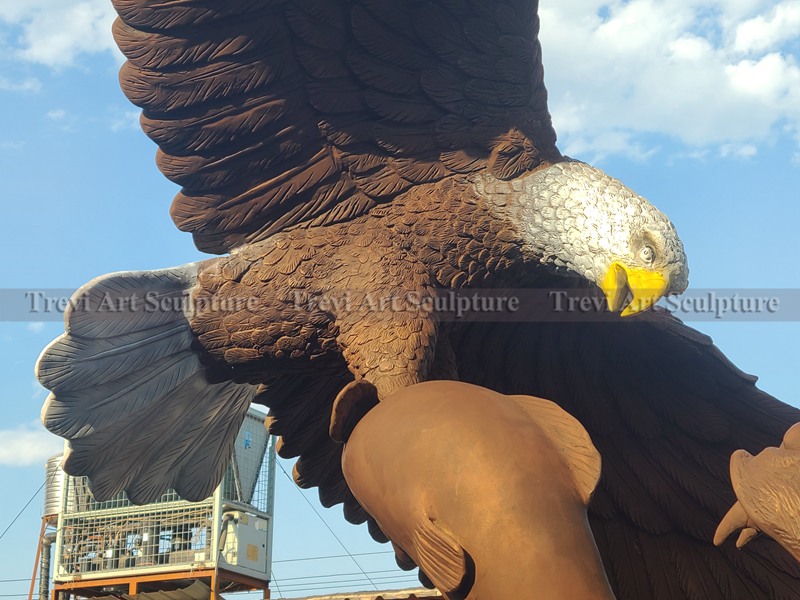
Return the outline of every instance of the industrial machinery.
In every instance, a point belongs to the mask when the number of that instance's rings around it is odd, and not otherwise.
[[[61,594],[88,597],[116,592],[129,593],[179,588],[194,579],[205,579],[214,592],[262,589],[268,598],[273,520],[275,445],[264,427],[264,414],[251,408],[238,435],[234,455],[223,480],[211,497],[199,502],[187,502],[170,490],[154,503],[141,506],[133,505],[123,493],[108,502],[98,502],[92,497],[85,478],[66,476],[57,466],[58,456],[48,462],[48,478],[45,497],[45,517],[51,523],[58,519],[53,562],[54,600]]]

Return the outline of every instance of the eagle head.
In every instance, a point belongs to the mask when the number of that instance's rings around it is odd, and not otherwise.
[[[496,207],[517,231],[527,252],[544,264],[580,277],[599,287],[606,297],[610,310],[626,316],[648,309],[663,296],[682,293],[688,285],[688,267],[683,245],[672,222],[646,199],[599,169],[578,161],[559,162],[510,182],[482,181],[477,185],[489,197],[503,195]]]

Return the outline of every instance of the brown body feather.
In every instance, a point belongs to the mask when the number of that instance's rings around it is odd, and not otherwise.
[[[553,283],[537,266],[522,259],[522,241],[513,238],[510,225],[490,216],[488,207],[466,179],[451,178],[427,187],[416,188],[374,214],[327,228],[297,228],[213,261],[201,271],[198,298],[216,295],[231,300],[258,296],[257,310],[227,316],[217,313],[196,317],[192,324],[214,365],[234,366],[254,382],[273,380],[256,399],[272,409],[271,431],[282,437],[281,456],[299,457],[294,478],[303,487],[318,486],[323,504],[344,503],[347,518],[359,524],[367,518],[343,483],[337,445],[328,436],[328,419],[336,393],[354,376],[367,378],[385,394],[433,376],[470,381],[510,394],[533,394],[553,399],[583,423],[604,459],[603,478],[590,507],[591,522],[618,598],[741,598],[745,592],[753,597],[793,598],[800,571],[773,541],[759,540],[747,556],[732,548],[715,549],[711,542],[717,522],[735,499],[727,475],[728,457],[738,446],[756,449],[775,442],[800,413],[758,391],[752,379],[732,366],[707,339],[660,311],[610,323],[439,323],[432,314],[376,308],[381,299],[431,293],[437,288],[526,287]],[[217,348],[206,345],[206,338],[223,339]],[[311,310],[323,301],[326,311]]]
[[[346,518],[356,523],[369,520],[341,477],[340,448],[327,434],[334,395],[355,377],[368,378],[382,394],[433,377],[457,378],[507,393],[541,396],[557,402],[584,425],[604,459],[603,477],[590,507],[593,531],[617,598],[787,599],[800,597],[800,568],[773,542],[759,539],[742,552],[711,547],[715,525],[735,499],[726,475],[729,453],[742,447],[753,453],[777,442],[800,413],[761,392],[702,336],[660,311],[607,323],[440,323],[435,315],[406,304],[403,310],[376,310],[373,302],[407,293],[426,296],[440,288],[544,286],[553,273],[540,267],[541,256],[526,251],[510,225],[491,211],[469,181],[483,170],[507,181],[560,160],[545,100],[536,0],[232,0],[222,3],[205,0],[112,0],[121,17],[113,32],[128,61],[120,73],[124,92],[143,110],[142,127],[159,144],[158,167],[183,188],[173,202],[172,218],[205,252],[233,254],[204,263],[179,277],[180,289],[188,285],[198,306],[189,323],[209,383],[259,384],[256,401],[271,407],[270,430],[281,437],[280,454],[298,459],[294,479],[304,487],[318,486],[323,505],[344,504]],[[82,352],[81,341],[66,336],[45,358],[42,376],[59,384],[63,376],[57,352]],[[219,440],[237,423],[233,415],[217,431],[211,418],[202,423]],[[250,401],[250,390],[233,386],[223,389],[240,403]],[[222,461],[206,456],[193,468],[219,471]],[[149,331],[131,327],[126,339],[136,348]],[[171,347],[164,342],[148,352],[161,361]],[[157,482],[146,482],[139,498],[152,497]],[[127,482],[109,481],[105,491],[111,495]],[[349,309],[319,299],[343,300],[349,296]],[[375,522],[369,519],[370,533],[385,541]],[[119,278],[135,288],[146,278]],[[185,487],[200,498],[208,487]]]

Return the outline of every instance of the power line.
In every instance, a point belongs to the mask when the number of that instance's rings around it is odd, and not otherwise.
[[[335,581],[323,582],[299,582],[288,586],[283,584],[283,589],[292,588],[288,591],[296,591],[301,588],[304,589],[309,589],[328,588],[332,586],[340,586],[345,584],[360,583],[366,581],[362,577],[354,578]],[[375,578],[375,581],[389,582],[403,580],[417,580],[413,576],[406,574],[387,577]]]
[[[310,557],[276,560],[272,564],[319,560],[354,557],[355,556],[363,556],[380,555],[393,554],[393,551],[376,551],[378,552],[355,553],[351,554]]]
[[[38,495],[48,482],[49,481],[44,481],[41,485],[32,496],[2,533],[0,536],[0,540],[1,540],[18,519],[31,503]]]
[[[278,581],[274,574],[274,571],[271,570],[270,575],[270,583],[274,583],[276,591],[278,592],[280,598],[282,598],[283,594],[280,589]]]
[[[365,577],[359,577],[355,579],[343,579],[339,578],[356,576],[360,573],[338,573],[287,578],[277,579],[272,570],[270,582],[278,594],[277,598],[286,598],[285,593],[294,593],[315,590],[338,588],[346,586],[351,587],[355,584],[369,581],[370,583],[381,582],[391,584],[419,584],[418,579],[414,575],[398,571],[394,569],[385,570],[365,571],[369,575],[383,575],[369,579]],[[374,552],[370,553],[353,554],[353,556],[384,554],[391,554],[391,552]],[[337,555],[315,558],[346,558],[348,555]],[[306,559],[291,559],[282,562],[291,562],[303,560],[314,560],[314,558]],[[389,573],[393,575],[384,575]]]
[[[297,491],[312,510],[318,517],[336,540],[374,588],[375,590],[379,589],[369,577],[363,568],[332,529],[313,505],[300,490],[279,461],[275,461],[288,480],[292,483],[292,487],[297,490]]]
[[[333,574],[292,578],[291,580],[281,579],[281,586],[285,588],[303,586],[320,586],[328,584],[332,584],[341,583],[345,581],[354,581],[353,577],[356,576],[355,581],[362,581],[365,579],[357,573],[345,573],[341,574]],[[391,571],[370,571],[369,573],[375,575],[383,573],[384,575],[372,578],[373,581],[381,581],[381,580],[414,578],[413,574]],[[351,579],[343,580],[334,580],[334,578],[349,577]],[[324,581],[311,581],[320,579]],[[384,573],[392,573],[394,574],[388,575]],[[287,581],[293,581],[288,584]]]
[[[45,486],[50,484],[56,474],[58,470],[54,469],[49,476],[41,485],[26,503],[6,528],[0,535],[0,540],[1,540],[23,513],[31,503],[38,495]]]
[[[333,573],[331,574],[315,575],[287,578],[282,578],[281,581],[286,585],[295,585],[290,583],[288,584],[285,582],[293,581],[311,579],[329,578],[334,577],[356,576],[360,573]],[[376,575],[388,573],[395,573],[395,575],[401,575],[404,573],[399,572],[395,569],[388,570],[368,571],[367,573]]]

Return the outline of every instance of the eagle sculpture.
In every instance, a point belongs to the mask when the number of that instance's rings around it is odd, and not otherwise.
[[[683,292],[688,280],[686,256],[672,223],[647,201],[598,169],[560,155],[546,105],[536,0],[112,0],[119,15],[113,33],[127,60],[119,74],[125,95],[142,110],[141,127],[158,145],[157,166],[181,187],[170,212],[180,230],[191,232],[199,249],[222,256],[182,267],[102,276],[78,290],[65,317],[66,333],[46,348],[36,368],[40,381],[52,391],[42,412],[46,428],[70,441],[65,471],[88,476],[98,500],[126,491],[133,502],[150,502],[172,487],[189,500],[208,496],[222,477],[240,424],[251,401],[270,407],[269,430],[280,437],[280,456],[298,458],[293,477],[301,487],[318,487],[323,506],[343,503],[347,520],[368,525],[376,540],[386,538],[353,497],[341,474],[341,449],[327,433],[333,399],[353,379],[374,383],[380,396],[428,379],[458,379],[508,394],[528,394],[553,400],[583,424],[603,458],[602,478],[589,508],[592,529],[614,592],[620,600],[666,599],[800,598],[800,567],[772,540],[756,539],[743,550],[712,545],[716,525],[735,500],[728,474],[729,455],[740,447],[754,454],[778,442],[800,413],[761,391],[702,335],[653,305],[663,295]],[[516,322],[446,320],[424,303],[442,290],[569,289],[608,300],[610,318],[561,322],[538,317]],[[402,306],[380,311],[374,303],[400,297]]]

